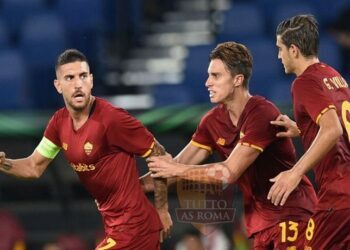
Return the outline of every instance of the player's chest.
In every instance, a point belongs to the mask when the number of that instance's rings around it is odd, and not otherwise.
[[[107,144],[106,138],[103,132],[98,129],[88,128],[83,128],[83,129],[76,131],[68,129],[60,135],[61,146],[66,157],[69,162],[74,163],[96,163],[101,156],[105,154],[106,149],[105,148]]]
[[[231,152],[238,142],[241,136],[245,135],[244,134],[240,129],[242,129],[233,126],[227,125],[223,125],[212,131],[211,136],[213,138],[211,138],[214,144],[215,149],[225,158],[229,156]]]

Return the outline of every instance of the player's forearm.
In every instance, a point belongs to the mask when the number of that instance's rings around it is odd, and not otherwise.
[[[164,178],[155,178],[154,181],[154,195],[155,205],[156,209],[161,210],[161,209],[168,210],[168,201],[167,184],[167,180]]]
[[[168,210],[168,199],[167,184],[167,180],[164,178],[155,178],[154,181],[154,200],[156,209],[161,210]],[[163,146],[158,143],[159,142],[155,141],[155,144],[152,150],[151,156],[159,156],[167,154]]]
[[[154,181],[152,177],[150,176],[151,172],[148,172],[148,173],[140,177],[139,180],[141,186],[144,192],[146,193],[154,191]]]
[[[187,165],[177,164],[178,166],[175,175],[183,179],[193,181],[209,184],[216,184],[233,183],[240,177],[236,174],[232,173],[225,162],[221,162],[219,163],[214,163],[203,165]]]
[[[318,133],[311,146],[295,165],[292,170],[296,173],[301,176],[305,174],[315,166],[330,150],[334,147],[342,133],[342,130],[338,128],[324,129],[320,128]]]
[[[43,173],[39,171],[39,169],[35,167],[30,158],[26,158],[13,160],[11,159],[7,159],[7,158],[3,160],[2,164],[0,164],[0,171],[4,172],[4,173],[18,177],[25,178],[38,178]]]

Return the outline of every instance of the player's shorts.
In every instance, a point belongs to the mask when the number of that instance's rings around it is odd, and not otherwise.
[[[108,237],[103,240],[96,248],[95,250],[141,250],[139,249],[146,250],[160,250],[160,233],[158,230],[157,232],[151,233],[147,235],[136,237],[130,240],[130,239],[125,240],[125,238],[122,234],[118,236]]]
[[[307,226],[307,221],[296,221],[286,220],[276,225],[254,234],[253,239],[253,250],[268,250],[272,249],[285,250],[303,250],[304,248],[305,234],[305,230]]]
[[[346,250],[350,249],[350,209],[346,209],[336,210],[330,209],[316,212],[309,221],[305,236],[306,236],[305,249],[310,250],[317,250],[321,249],[334,250]]]

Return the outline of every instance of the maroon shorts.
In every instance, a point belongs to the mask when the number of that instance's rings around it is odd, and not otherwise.
[[[110,237],[106,237],[96,248],[96,250],[137,250],[141,249],[146,250],[160,250],[160,233],[159,231],[157,232],[151,233],[147,235],[141,236],[136,237],[130,240],[130,239],[125,240],[125,238],[121,235],[123,234]]]
[[[345,250],[350,249],[350,209],[346,209],[336,210],[330,209],[328,210],[318,211],[313,215],[308,224],[305,235],[306,237],[305,245],[306,245],[305,249],[316,250],[322,249],[333,250]]]
[[[303,250],[304,248],[305,234],[305,230],[307,225],[307,221],[296,221],[286,220],[274,226],[257,233],[253,237],[253,250],[266,250],[270,249],[287,250]]]

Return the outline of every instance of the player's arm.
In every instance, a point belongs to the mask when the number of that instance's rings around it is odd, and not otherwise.
[[[257,149],[244,145],[238,144],[231,153],[229,157],[225,161],[221,162],[202,165],[187,165],[170,161],[161,157],[151,157],[148,165],[151,171],[154,172],[153,177],[178,177],[193,181],[198,181],[206,183],[210,183],[235,182],[254,161],[257,158],[261,151]]]
[[[25,158],[19,159],[10,159],[6,158],[5,152],[0,152],[0,170],[5,173],[18,177],[25,178],[39,178],[45,170],[51,161],[52,160],[42,156],[36,149],[31,155]]]
[[[168,212],[168,200],[167,183],[167,179],[163,178],[154,178],[154,200],[155,206],[157,210],[163,225],[163,230],[161,234],[160,242],[170,234],[170,232],[172,225],[173,224],[170,216]],[[154,140],[154,145],[151,152],[150,157],[155,156],[163,156],[168,157],[170,156],[166,156],[166,152],[163,146],[156,140]]]
[[[209,148],[205,148],[197,146],[191,140],[184,148],[173,160],[179,163],[188,164],[198,164],[204,161],[211,153],[211,149]],[[140,183],[144,191],[145,192],[149,192],[154,191],[154,181],[152,177],[150,176],[151,172],[149,172],[141,177],[140,178]],[[167,185],[168,187],[177,182],[175,177],[173,178],[168,178],[167,181]],[[167,159],[171,160],[171,156],[169,154]]]
[[[198,164],[204,161],[211,154],[211,150],[208,146],[207,148],[197,146],[197,143],[190,141],[184,148],[174,159],[176,162],[184,164],[189,164],[193,165]]]
[[[334,109],[330,109],[322,115],[319,120],[319,131],[313,142],[309,148],[292,169],[281,173],[271,180],[274,183],[269,192],[268,197],[274,205],[283,205],[292,191],[296,188],[304,174],[305,174],[325,156],[337,142],[343,131],[336,112]]]

